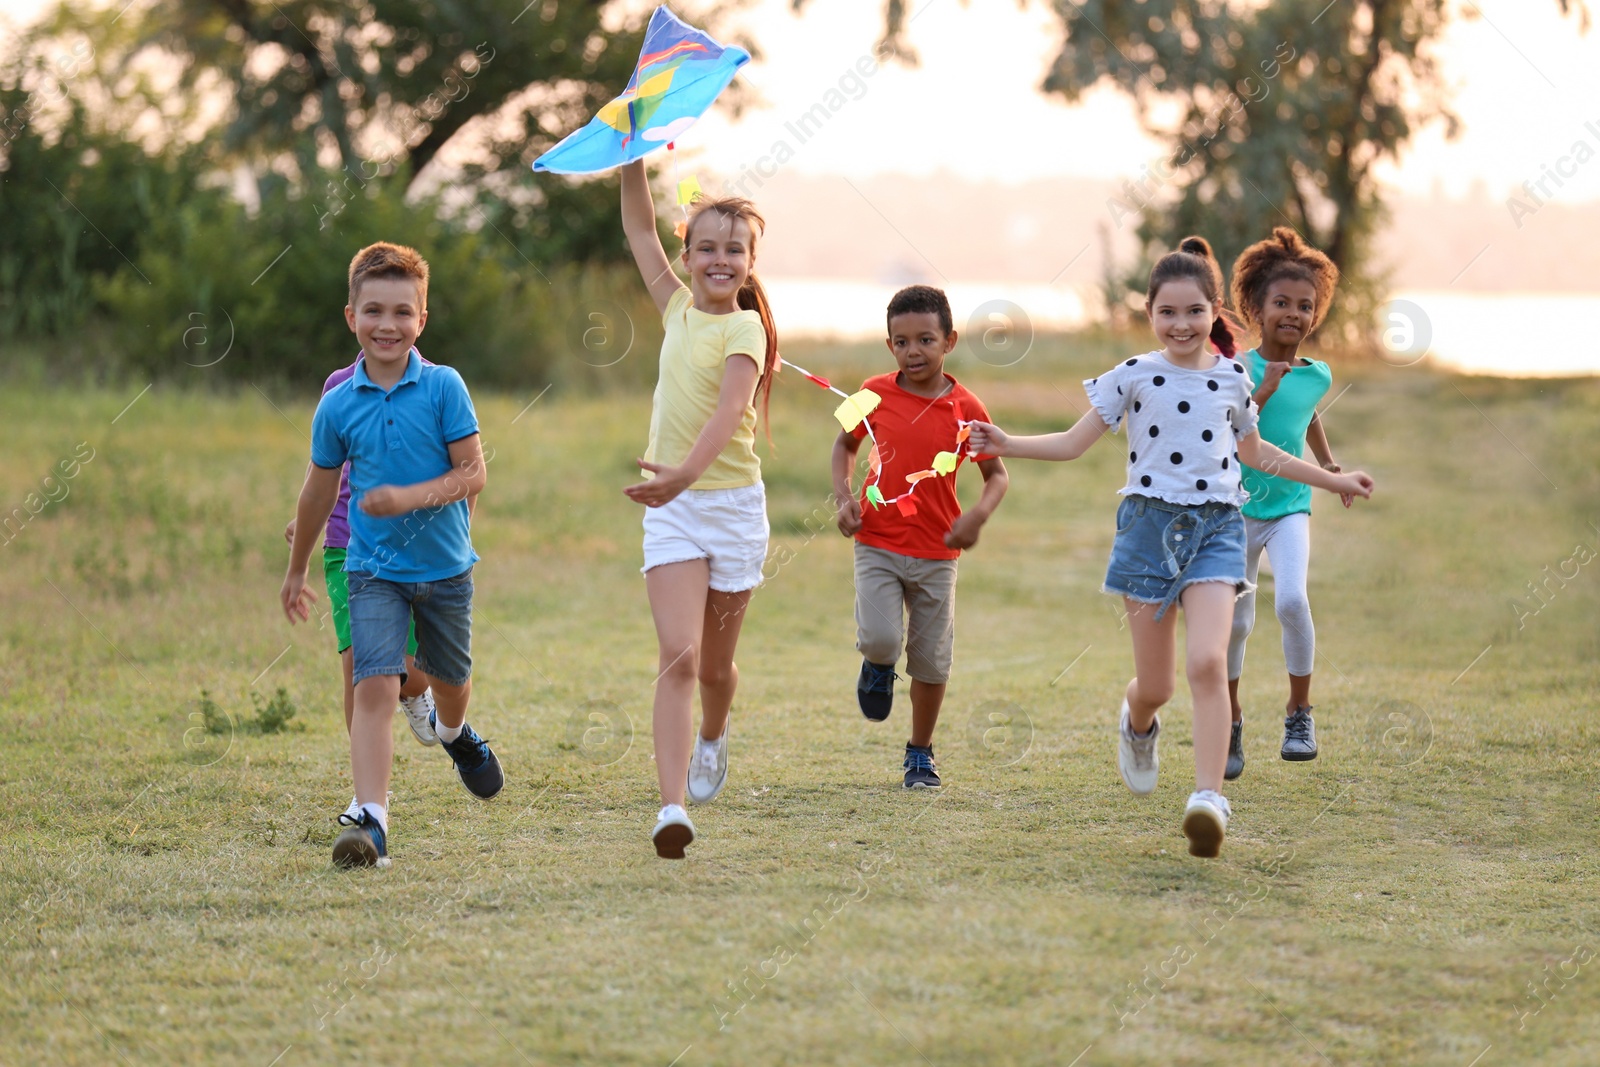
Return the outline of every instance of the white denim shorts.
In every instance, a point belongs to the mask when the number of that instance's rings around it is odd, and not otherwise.
[[[728,489],[686,490],[662,507],[644,509],[643,573],[662,565],[706,558],[710,567],[709,588],[719,592],[742,592],[760,585],[770,536],[763,483],[753,485]]]

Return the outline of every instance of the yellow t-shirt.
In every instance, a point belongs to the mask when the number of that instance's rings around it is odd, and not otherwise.
[[[724,315],[713,315],[694,308],[689,288],[679,288],[671,297],[662,318],[665,329],[645,460],[676,466],[685,459],[717,407],[727,358],[735,354],[749,355],[760,369],[766,353],[766,336],[757,311],[743,310]],[[754,432],[757,416],[753,402],[748,405],[729,443],[690,489],[742,488],[760,482],[760,464],[754,450]]]

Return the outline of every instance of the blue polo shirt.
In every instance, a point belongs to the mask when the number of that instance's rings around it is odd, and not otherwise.
[[[348,462],[350,538],[344,570],[398,582],[436,581],[462,574],[478,560],[470,542],[468,506],[463,500],[390,518],[372,517],[359,508],[366,491],[378,485],[406,486],[439,477],[452,469],[447,445],[480,431],[470,396],[459,374],[452,368],[424,363],[414,347],[402,378],[387,392],[371,381],[362,357],[352,377],[323,395],[313,419],[311,461],[319,468],[336,469]]]

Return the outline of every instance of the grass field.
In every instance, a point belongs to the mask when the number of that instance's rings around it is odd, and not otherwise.
[[[472,802],[441,755],[398,733],[389,871],[339,873],[328,864],[335,817],[351,793],[331,632],[287,627],[275,603],[313,403],[249,390],[230,398],[152,389],[0,390],[7,445],[0,490],[4,514],[54,495],[0,544],[0,722],[0,1063],[827,1064],[1597,1064],[1600,1056],[1600,932],[1595,699],[1600,683],[1600,384],[1452,379],[1418,368],[1334,368],[1341,394],[1327,417],[1338,457],[1375,475],[1378,495],[1348,512],[1318,499],[1311,584],[1320,640],[1315,695],[1323,756],[1299,766],[1276,759],[1284,691],[1276,622],[1264,610],[1245,679],[1247,772],[1230,790],[1236,814],[1220,861],[1191,860],[1178,828],[1192,773],[1186,686],[1178,686],[1157,794],[1132,798],[1115,775],[1112,718],[1132,660],[1117,604],[1098,593],[1110,541],[1121,452],[1102,445],[1075,465],[1012,464],[1012,492],[961,568],[956,671],[937,740],[944,791],[908,794],[898,786],[908,706],[877,727],[855,711],[850,555],[827,506],[831,400],[795,377],[774,398],[778,452],[764,456],[775,554],[742,639],[728,791],[695,817],[702,836],[684,863],[658,861],[646,840],[657,807],[649,730],[655,647],[639,568],[639,511],[619,493],[644,442],[648,395],[478,396],[491,477],[479,511],[474,722],[496,745],[510,782],[493,804]],[[1084,401],[1078,384],[1122,350],[1055,342],[1002,369],[961,353],[950,364],[1009,429],[1062,428]],[[881,367],[883,352],[812,347],[788,354],[844,379]],[[252,725],[281,686],[298,711],[286,731]]]

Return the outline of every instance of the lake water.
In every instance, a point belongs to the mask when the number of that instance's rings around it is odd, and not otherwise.
[[[1600,320],[1600,294],[1482,293],[1447,291],[1408,291],[1398,293],[1386,308],[1380,331],[1389,363],[1402,366],[1425,362],[1464,373],[1511,377],[1556,377],[1600,374],[1600,347],[1574,341],[1575,325]],[[856,340],[883,337],[884,307],[899,285],[865,280],[763,277],[784,335]],[[1043,332],[1083,327],[1098,304],[1098,295],[1066,285],[955,281],[942,284],[957,314],[957,329],[974,334],[1006,325]]]

